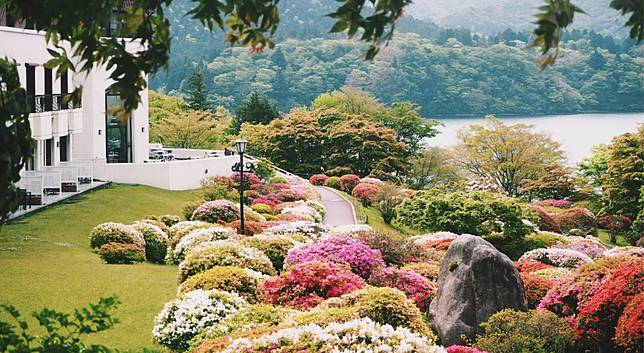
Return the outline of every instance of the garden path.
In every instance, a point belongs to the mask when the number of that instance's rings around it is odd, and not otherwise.
[[[316,188],[321,197],[321,201],[326,209],[326,215],[324,221],[325,224],[332,226],[356,224],[355,213],[352,204],[338,193],[330,188],[320,186]]]

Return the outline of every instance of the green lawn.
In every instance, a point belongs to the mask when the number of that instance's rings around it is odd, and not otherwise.
[[[154,317],[161,309],[164,303],[174,298],[176,293],[176,267],[150,264],[124,265],[107,265],[88,247],[88,233],[96,224],[108,221],[114,221],[127,223],[151,214],[179,214],[183,203],[194,198],[194,191],[173,192],[144,186],[115,185],[108,188],[85,194],[65,203],[53,206],[43,211],[3,226],[0,231],[0,303],[11,303],[25,315],[43,307],[65,311],[97,301],[99,297],[116,294],[122,303],[114,314],[121,322],[114,328],[91,338],[92,343],[101,343],[113,348],[139,350],[144,347],[157,348],[151,341],[151,332]]]

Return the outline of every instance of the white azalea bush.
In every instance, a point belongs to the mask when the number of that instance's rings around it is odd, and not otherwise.
[[[145,241],[142,233],[131,226],[119,223],[110,222],[100,224],[93,228],[90,234],[90,245],[92,249],[97,249],[108,243],[112,243],[133,244],[143,249],[145,248]]]
[[[342,323],[332,323],[323,327],[315,324],[283,329],[254,339],[241,338],[232,342],[222,353],[231,353],[290,352],[325,353],[379,352],[404,353],[447,353],[442,347],[436,345],[428,338],[414,333],[403,327],[394,328],[389,325],[381,325],[368,318],[362,318]]]
[[[332,235],[345,236],[354,236],[360,233],[364,232],[368,232],[373,230],[373,228],[367,224],[351,224],[349,225],[342,225],[333,227],[330,232]]]
[[[299,241],[313,241],[321,238],[330,232],[330,227],[326,225],[308,221],[297,221],[293,222],[281,223],[273,226],[267,229],[267,233],[290,236]]]
[[[152,332],[154,341],[177,351],[188,349],[190,341],[193,337],[208,327],[220,322],[238,310],[247,306],[247,302],[237,294],[218,290],[203,290],[199,289],[187,293],[177,299],[165,304],[164,309],[155,317],[155,324]]]
[[[182,283],[189,277],[217,266],[236,266],[249,269],[269,275],[275,274],[275,270],[270,259],[263,252],[251,247],[247,247],[234,240],[220,240],[216,241],[202,243],[189,251],[186,257],[179,265],[179,279]]]
[[[280,214],[290,215],[294,215],[306,218],[311,220],[317,223],[321,223],[325,217],[317,209],[308,204],[304,201],[299,201],[297,202],[289,203],[288,205],[282,208]]]
[[[578,251],[569,249],[549,248],[541,248],[526,252],[520,257],[519,261],[536,261],[551,265],[558,267],[575,268],[583,264],[592,262],[592,259],[588,256]]]
[[[630,246],[624,247],[615,247],[611,249],[604,252],[603,255],[605,257],[610,257],[631,256],[644,257],[644,248],[640,247]]]
[[[232,239],[238,238],[236,231],[234,229],[221,226],[211,226],[213,227],[199,228],[190,231],[188,234],[181,238],[175,247],[172,254],[174,263],[177,264],[183,260],[188,251],[202,243],[219,240]]]
[[[442,232],[438,232],[421,235],[415,236],[410,237],[409,239],[418,245],[423,245],[432,242],[446,240],[450,240],[456,239],[459,235],[454,233],[445,231],[440,231]]]

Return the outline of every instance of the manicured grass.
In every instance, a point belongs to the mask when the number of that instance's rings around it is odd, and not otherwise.
[[[630,245],[623,236],[622,234],[618,233],[617,236],[616,240],[616,244],[611,243],[610,240],[610,231],[603,229],[598,229],[598,238],[603,242],[608,245],[614,246],[615,245],[622,246],[626,246]]]
[[[3,226],[0,231],[0,303],[9,303],[17,307],[25,317],[44,307],[66,311],[95,302],[102,296],[117,295],[122,303],[113,315],[121,321],[114,328],[90,338],[91,343],[101,343],[113,348],[139,350],[144,347],[159,348],[152,343],[151,332],[155,315],[162,309],[164,303],[174,298],[176,293],[176,266],[145,264],[127,265],[107,265],[89,248],[88,236],[92,228],[99,223],[110,221],[128,223],[148,215],[179,214],[183,203],[196,197],[193,191],[174,192],[149,187],[115,185],[109,188],[82,195],[69,202],[53,206],[43,211]]]

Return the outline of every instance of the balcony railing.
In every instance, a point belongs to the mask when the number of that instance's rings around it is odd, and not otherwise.
[[[48,94],[44,95],[29,95],[28,100],[31,107],[31,112],[36,113],[65,110],[79,108],[81,107],[81,103],[79,102],[75,104],[71,101],[65,102],[65,95],[61,94]]]

